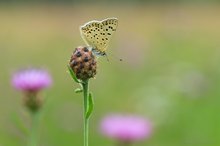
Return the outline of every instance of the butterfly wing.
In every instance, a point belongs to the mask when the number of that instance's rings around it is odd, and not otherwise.
[[[80,29],[81,35],[83,39],[87,45],[92,47],[99,52],[105,52],[106,49],[112,36],[116,30],[118,22],[119,21],[115,18],[108,18],[102,21],[91,21],[80,27]]]
[[[102,50],[100,51],[105,51],[108,46],[110,41],[112,37],[112,36],[116,30],[117,29],[118,21],[116,18],[110,18],[106,19],[101,22],[103,26],[103,33],[101,35],[103,36],[101,37],[104,45],[102,48],[101,46]]]
[[[91,21],[82,26],[80,28],[81,35],[86,44],[89,46],[96,48],[99,42],[99,35],[101,32],[100,33],[101,29],[100,30],[101,26],[99,21],[98,21]]]

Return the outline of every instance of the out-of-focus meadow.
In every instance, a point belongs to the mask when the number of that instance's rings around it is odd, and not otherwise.
[[[0,129],[0,146],[22,146],[26,145],[28,127],[30,127],[30,118],[28,113],[22,105],[22,94],[14,90],[10,84],[11,73],[20,68],[34,66],[47,68],[53,76],[53,86],[41,94],[46,98],[40,128],[39,146],[83,145],[82,96],[73,92],[77,86],[71,79],[67,72],[68,61],[74,48],[84,44],[79,32],[79,26],[93,19],[101,20],[108,17],[117,17],[119,21],[119,26],[109,46],[108,51],[110,62],[104,56],[98,60],[98,72],[96,79],[92,79],[90,86],[95,98],[95,109],[90,121],[90,146],[113,146],[115,142],[101,135],[99,131],[99,123],[102,117],[110,113],[131,113],[144,116],[151,120],[154,126],[153,135],[148,139],[134,144],[138,146],[196,146],[220,145],[220,118],[219,114],[220,92],[220,69],[219,65],[220,59],[220,6],[216,4],[144,4],[140,5],[136,4],[125,5],[121,3],[107,4],[84,4],[33,4],[23,5],[1,4],[0,9]],[[123,58],[122,62],[117,58]]]

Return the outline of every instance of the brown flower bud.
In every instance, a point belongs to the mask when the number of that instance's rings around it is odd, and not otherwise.
[[[88,49],[88,47],[84,47],[80,46],[75,49],[71,57],[69,64],[75,74],[78,79],[85,80],[90,79],[88,78],[93,78],[96,74],[97,64],[96,59],[91,50]]]
[[[38,111],[42,106],[43,102],[43,99],[39,96],[40,95],[36,93],[38,92],[34,92],[30,91],[31,92],[25,92],[25,96],[23,98],[24,105],[31,111],[34,112]]]

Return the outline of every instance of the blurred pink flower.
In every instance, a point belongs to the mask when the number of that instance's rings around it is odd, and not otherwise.
[[[40,69],[36,69],[30,68],[32,69],[27,69],[16,72],[12,77],[11,84],[12,82],[13,87],[14,87],[19,90],[26,91],[32,91],[36,92],[44,88],[45,88],[49,87],[52,83],[52,80],[50,75],[46,70]]]
[[[129,141],[127,142],[140,140],[146,138],[147,138],[151,135],[152,131],[152,127],[151,123],[147,120],[141,117],[133,115],[126,115],[128,116],[115,114],[114,115],[110,115],[104,118],[101,122],[101,131],[104,135],[108,137],[117,139],[123,141]]]

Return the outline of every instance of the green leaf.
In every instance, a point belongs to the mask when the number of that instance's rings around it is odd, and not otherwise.
[[[68,65],[67,65],[69,72],[69,73],[74,81],[78,83],[81,83],[77,78],[71,67]]]
[[[94,104],[93,98],[91,93],[89,93],[88,100],[88,109],[86,114],[86,118],[87,120],[90,116],[93,110]]]
[[[83,92],[83,89],[78,88],[74,90],[75,93],[79,93]]]
[[[28,135],[28,130],[26,126],[24,124],[21,118],[19,118],[21,117],[16,114],[18,113],[12,113],[10,119],[16,127],[18,130],[21,130],[19,131],[25,135]]]

